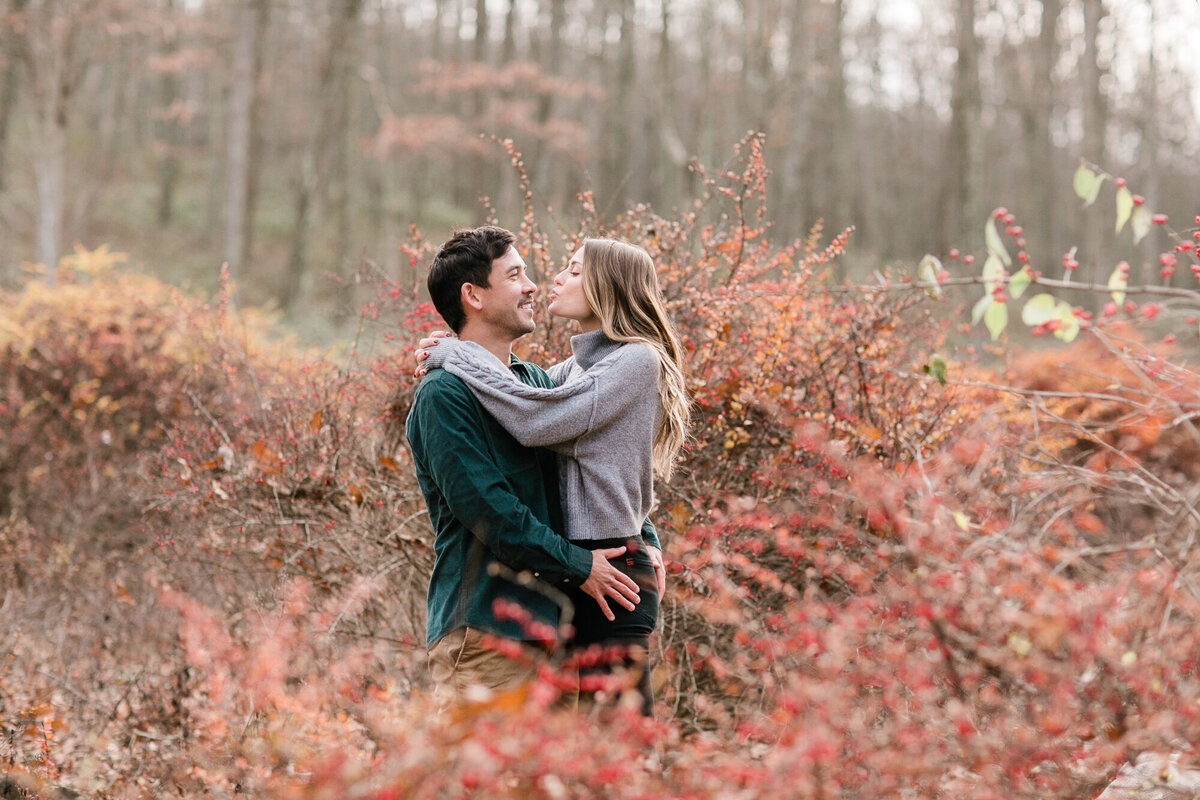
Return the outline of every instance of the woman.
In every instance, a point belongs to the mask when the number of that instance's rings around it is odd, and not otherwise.
[[[549,313],[579,322],[580,333],[571,339],[573,356],[548,370],[558,388],[540,390],[517,381],[503,365],[479,345],[446,338],[428,349],[424,367],[446,369],[464,380],[485,408],[522,444],[552,448],[557,453],[567,539],[590,550],[626,546],[626,553],[612,562],[640,583],[640,601],[632,612],[615,605],[610,611],[581,592],[575,592],[574,650],[615,648],[625,665],[637,670],[643,712],[648,714],[652,705],[648,665],[649,637],[656,624],[659,603],[655,566],[639,531],[653,504],[654,477],[668,481],[688,431],[689,404],[683,372],[683,350],[664,309],[653,261],[643,249],[617,240],[587,239],[555,278]],[[581,654],[581,664],[596,661],[596,650]],[[607,667],[580,668],[586,676]]]

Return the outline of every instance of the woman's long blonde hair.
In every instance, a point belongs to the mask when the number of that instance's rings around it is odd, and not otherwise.
[[[599,318],[604,334],[615,341],[647,343],[658,356],[661,370],[659,394],[663,412],[656,429],[653,444],[653,463],[655,472],[665,481],[670,479],[679,453],[688,435],[691,402],[687,392],[683,366],[683,351],[662,299],[655,266],[649,254],[640,247],[616,240],[588,238],[584,241],[583,272],[583,288],[586,299]]]

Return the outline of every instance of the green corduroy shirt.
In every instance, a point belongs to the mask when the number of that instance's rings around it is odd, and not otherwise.
[[[450,631],[469,625],[510,639],[527,640],[533,638],[519,622],[497,618],[494,609],[496,599],[518,603],[535,620],[553,625],[558,621],[559,608],[549,597],[500,575],[488,575],[488,564],[496,560],[515,571],[530,571],[540,580],[563,589],[580,585],[591,571],[591,552],[569,543],[560,533],[564,530],[554,453],[521,445],[485,411],[462,380],[444,370],[433,370],[418,386],[406,425],[406,434],[435,535],[435,560],[427,597],[427,643],[430,647]],[[555,385],[542,369],[511,356],[510,366],[515,376],[528,385],[551,388]],[[648,543],[659,546],[654,529],[647,518],[642,533]]]

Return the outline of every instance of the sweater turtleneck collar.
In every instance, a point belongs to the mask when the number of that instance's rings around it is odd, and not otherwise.
[[[621,343],[608,338],[601,328],[571,337],[571,347],[577,364],[585,370],[587,370],[620,347]]]

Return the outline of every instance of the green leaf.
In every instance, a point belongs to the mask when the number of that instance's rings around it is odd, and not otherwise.
[[[993,302],[993,296],[989,293],[980,298],[972,309],[972,325],[978,324],[983,317],[984,313]]]
[[[1019,298],[1030,284],[1032,280],[1032,269],[1027,265],[1013,275],[1009,282],[1009,290],[1013,298]]]
[[[1094,202],[1105,179],[1104,175],[1095,173],[1082,162],[1074,174],[1073,182],[1075,193],[1085,202],[1085,206],[1089,206]]]
[[[1152,213],[1143,205],[1135,207],[1132,213],[1131,228],[1133,232],[1135,244],[1140,242],[1148,233],[1152,226]]]
[[[1080,323],[1074,312],[1073,308],[1065,302],[1061,302],[1056,310],[1060,325],[1056,331],[1055,329],[1054,335],[1061,340],[1068,343],[1074,341],[1080,331]]]
[[[918,280],[927,285],[923,287],[928,295],[935,300],[942,299],[943,291],[937,277],[942,271],[942,264],[934,255],[926,254],[922,259],[918,267]]]
[[[934,354],[928,364],[923,367],[923,371],[935,378],[941,385],[946,385],[947,365],[945,358],[938,354]]]
[[[997,287],[1001,285],[1006,275],[1006,272],[1000,259],[993,255],[989,255],[984,264],[982,272],[982,278],[985,285],[985,289],[989,292],[994,292]]]
[[[987,309],[984,314],[984,322],[990,333],[993,340],[997,340],[1006,327],[1008,322],[1008,316],[1007,303],[1003,303],[993,302]]]
[[[1035,296],[1027,301],[1022,311],[1022,322],[1032,327],[1044,324],[1057,316],[1057,301],[1055,297],[1047,293],[1043,293]]]
[[[989,217],[987,224],[985,226],[985,241],[987,249],[991,257],[994,257],[1000,261],[1004,267],[1010,266],[1012,262],[1011,258],[996,228],[994,217]]]
[[[1134,207],[1132,194],[1127,187],[1122,186],[1118,189],[1116,197],[1116,210],[1117,214],[1115,232],[1120,233],[1129,218]]]
[[[1111,274],[1108,280],[1107,285],[1112,293],[1112,298],[1117,305],[1123,305],[1125,298],[1125,294],[1124,290],[1128,285],[1127,271],[1122,270],[1121,264],[1117,266]]]

